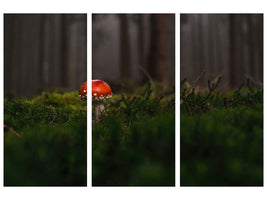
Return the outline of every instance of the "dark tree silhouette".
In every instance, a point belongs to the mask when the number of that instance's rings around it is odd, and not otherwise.
[[[126,81],[124,80],[129,80],[130,76],[131,66],[131,49],[130,45],[129,28],[129,22],[128,15],[126,14],[121,14],[119,15],[120,29],[120,72],[121,80]]]
[[[154,80],[158,81],[163,82],[164,85],[168,85],[169,81],[169,64],[170,66],[169,59],[169,26],[169,21],[170,19],[168,14],[152,14],[151,17],[151,31],[150,33],[151,37],[150,48],[149,63],[148,70],[153,79]]]
[[[230,14],[229,17],[229,34],[230,42],[229,40],[230,48],[229,52],[230,64],[230,82],[232,87],[238,87],[240,84],[245,82],[246,78],[252,78],[258,81],[262,81],[263,63],[263,26],[262,15],[258,14]]]
[[[4,80],[5,88],[5,92],[10,92],[16,95],[31,95],[46,90],[61,87],[75,89],[79,88],[81,82],[86,79],[86,58],[87,54],[86,37],[86,14],[4,14],[4,46],[5,50],[4,57],[4,67],[5,75]]]
[[[142,67],[140,68],[144,69],[146,68],[146,64],[145,47],[145,38],[144,33],[145,35],[144,24],[144,18],[143,14],[138,14],[137,17],[138,33],[138,47],[139,63],[139,67]],[[144,80],[146,79],[145,75],[143,75],[142,80]]]

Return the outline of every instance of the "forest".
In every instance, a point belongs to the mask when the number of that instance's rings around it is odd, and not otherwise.
[[[180,27],[175,27],[176,14],[92,14],[92,27],[87,27],[86,14],[4,14],[4,186],[86,186],[90,184],[94,186],[177,186],[175,175],[180,172],[180,186],[263,186],[263,14],[180,14]],[[92,160],[87,160],[87,137],[92,138]],[[110,87],[102,92],[92,84],[104,81]],[[176,151],[180,147],[180,171],[176,170]],[[87,163],[92,165],[92,180],[87,180]],[[92,48],[86,45],[88,31],[92,32]],[[87,48],[92,49],[92,63],[87,63]],[[180,32],[180,45],[175,41],[175,30]],[[174,51],[180,47],[180,60],[176,60]],[[92,96],[87,96],[87,84],[92,86]],[[176,118],[180,116],[180,130],[177,130]],[[86,77],[87,68],[92,71],[92,77]],[[180,70],[180,77],[175,77],[176,70]],[[88,121],[87,114],[92,115],[92,121]],[[87,132],[88,125],[92,127],[92,132]],[[87,104],[89,98],[92,98],[92,105]],[[175,143],[177,137],[180,137],[180,144]],[[86,112],[89,105],[93,112]]]
[[[5,40],[5,84],[4,119],[4,186],[86,186],[90,182],[94,186],[175,186],[175,102],[174,67],[174,14],[130,15],[124,14],[109,16],[93,16],[93,50],[92,54],[93,62],[92,70],[93,79],[103,79],[110,85],[112,92],[111,98],[103,103],[105,108],[97,121],[89,122],[87,118],[87,97],[87,82],[91,82],[91,78],[86,79],[86,14],[6,14],[4,18]],[[101,61],[111,63],[108,57],[98,57],[96,53],[103,51],[104,43],[99,39],[106,30],[98,29],[95,23],[102,19],[107,20],[111,17],[119,26],[115,27],[120,40],[114,45],[119,47],[119,51],[108,50],[109,54],[116,52],[119,71],[119,78],[115,80],[112,73],[105,73],[111,71],[116,72],[114,65],[105,65],[104,69],[100,70],[103,74],[98,76]],[[137,53],[132,46],[134,36],[130,30],[130,24],[139,30],[138,34],[140,41],[145,40],[146,46],[146,51]],[[92,167],[92,181],[87,179],[87,137],[92,137]],[[138,69],[138,80],[131,72]],[[87,133],[87,126],[92,126],[92,133]],[[138,49],[143,49],[143,43],[139,42]],[[92,116],[94,116],[95,103],[92,107]],[[144,23],[149,24],[149,28],[144,28]],[[35,53],[34,59],[31,53]]]
[[[180,180],[181,186],[263,186],[263,14],[181,14],[181,63],[180,114]]]

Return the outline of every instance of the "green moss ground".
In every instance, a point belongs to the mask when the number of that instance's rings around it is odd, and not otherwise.
[[[240,88],[235,91],[224,93],[213,93],[209,96],[208,93],[195,93],[193,90],[187,97],[183,91],[181,95],[184,102],[181,106],[181,116],[180,129],[181,138],[180,142],[181,158],[181,164],[180,173],[182,186],[263,186],[263,89],[254,89],[250,88],[248,83],[248,88]]]
[[[146,87],[137,89],[136,93],[121,95],[114,95],[112,99],[107,103],[107,109],[102,117],[101,123],[93,127],[92,154],[93,156],[92,162],[93,181],[92,179],[93,186],[175,186],[175,123],[174,100],[174,90],[170,89],[160,90],[161,94],[153,92],[152,87],[148,84]],[[153,88],[160,87],[160,85],[154,85]]]
[[[10,98],[6,96],[4,103],[4,122],[5,126],[4,133],[4,186],[86,186],[87,182],[87,125],[86,102],[82,102],[79,98],[77,92],[53,92],[51,93],[45,93],[32,99],[20,98]]]

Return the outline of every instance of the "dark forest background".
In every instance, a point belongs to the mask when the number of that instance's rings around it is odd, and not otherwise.
[[[4,14],[4,84],[5,92],[17,95],[31,95],[40,93],[45,90],[57,88],[66,88],[78,90],[82,82],[86,80],[87,56],[87,19],[86,14]],[[143,83],[148,80],[158,81],[168,85],[173,85],[175,78],[175,14],[92,14],[92,79],[102,79],[108,82],[130,81]],[[207,80],[220,75],[222,79],[221,88],[236,88],[248,78],[252,79],[254,82],[262,84],[263,80],[263,14],[181,14],[180,41],[180,63],[181,79],[187,78],[191,83],[203,69],[206,73],[199,82],[200,86],[207,86]]]
[[[5,92],[25,96],[41,93],[43,91],[59,88],[66,88],[76,90],[80,87],[81,83],[86,80],[87,54],[87,32],[86,14],[4,14],[4,62]],[[175,65],[175,14],[92,14],[92,79],[102,79],[108,82],[129,82],[142,83],[148,80],[159,81],[166,85],[173,85],[175,75],[174,71]]]
[[[68,88],[74,90],[78,90],[81,84],[86,80],[87,74],[87,14],[4,14],[4,88],[6,93],[11,93],[17,95],[22,95],[26,96],[40,93],[45,90],[49,90],[57,88]]]
[[[93,38],[92,61],[92,73],[93,79],[102,79],[110,82],[131,81],[129,82],[141,83],[150,80],[161,82],[165,85],[173,85],[175,77],[175,14],[93,14],[92,33]]]
[[[226,89],[238,87],[248,79],[248,78],[258,85],[263,83],[263,14],[181,14],[180,23],[180,63],[181,81],[185,78],[190,81],[194,80],[202,70],[205,70],[205,74],[199,83],[202,86],[207,86],[207,80],[209,79],[213,80],[216,76],[222,76],[221,86]]]

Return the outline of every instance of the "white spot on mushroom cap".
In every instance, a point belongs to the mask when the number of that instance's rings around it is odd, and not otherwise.
[[[110,99],[112,96],[111,94],[107,96],[104,96],[102,95],[98,97],[96,93],[94,93],[92,97],[93,101],[102,101]]]

